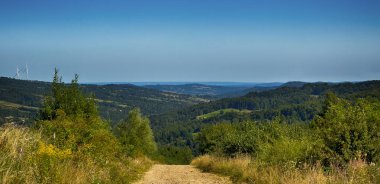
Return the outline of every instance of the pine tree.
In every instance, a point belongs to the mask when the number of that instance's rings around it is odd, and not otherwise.
[[[85,95],[81,92],[80,87],[78,83],[79,75],[75,74],[75,76],[70,85],[65,85],[62,81],[62,77],[58,75],[60,74],[56,68],[55,70],[52,85],[52,95],[45,98],[44,107],[40,111],[40,120],[51,120],[55,119],[60,116],[71,116],[86,117],[97,116],[98,114],[93,96],[89,97]]]

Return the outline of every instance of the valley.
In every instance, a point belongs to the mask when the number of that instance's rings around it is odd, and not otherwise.
[[[152,133],[147,133],[148,139],[154,139],[155,143],[145,153],[152,159],[159,163],[175,165],[158,165],[146,160],[147,168],[153,165],[152,170],[146,173],[141,182],[161,181],[165,183],[174,183],[191,181],[197,183],[220,183],[216,176],[200,173],[196,168],[228,176],[235,182],[249,182],[255,177],[246,172],[244,168],[251,169],[256,167],[244,165],[237,166],[235,162],[247,164],[251,162],[261,162],[270,163],[271,158],[277,164],[302,157],[287,152],[289,148],[283,148],[284,140],[290,141],[286,147],[290,148],[298,145],[295,151],[309,150],[302,141],[311,141],[315,138],[308,137],[317,133],[312,127],[321,125],[314,125],[318,118],[323,117],[327,107],[336,108],[328,103],[347,103],[346,106],[355,106],[363,98],[364,107],[375,110],[380,99],[380,81],[364,81],[362,82],[328,83],[319,82],[315,83],[292,82],[284,83],[279,86],[246,88],[227,86],[223,87],[217,86],[199,88],[200,85],[158,86],[137,86],[129,84],[110,84],[98,85],[90,84],[78,85],[78,89],[87,95],[88,100],[92,99],[97,108],[94,113],[98,111],[102,121],[107,122],[118,139],[135,142],[141,138],[121,137],[138,132],[142,133],[148,129],[137,131],[129,122],[140,121],[151,127]],[[0,78],[0,103],[1,123],[7,124],[12,123],[27,127],[42,123],[39,119],[51,119],[50,110],[46,107],[49,103],[50,90],[57,86],[57,82],[50,83],[46,82],[18,80],[7,78]],[[224,156],[233,157],[247,154],[251,157],[225,160]],[[136,154],[134,150],[145,146],[142,144],[127,152],[132,156]],[[63,88],[71,89],[72,84],[58,84]],[[228,94],[233,89],[237,93],[226,98],[221,97]],[[72,113],[80,113],[75,110],[71,112],[70,104],[65,111]],[[220,166],[212,160],[219,160],[226,166]],[[233,176],[234,172],[241,172],[244,176]],[[270,143],[261,141],[273,136]],[[227,171],[221,171],[219,167],[226,167]],[[275,153],[269,153],[278,149],[284,149]],[[59,119],[60,108],[55,116]],[[261,180],[261,176],[252,180]],[[281,158],[290,156],[285,161]],[[184,166],[174,166],[179,164],[184,164]],[[168,170],[162,174],[161,170]],[[192,166],[185,165],[191,162]],[[156,150],[152,155],[151,150]],[[325,151],[319,150],[318,154]],[[283,137],[279,139],[277,134]],[[333,173],[334,177],[339,173]],[[324,175],[329,179],[330,175]],[[125,134],[127,130],[131,132]]]

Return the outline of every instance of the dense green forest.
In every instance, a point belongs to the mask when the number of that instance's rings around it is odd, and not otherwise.
[[[105,119],[116,123],[122,119],[125,113],[136,107],[140,108],[142,113],[146,115],[158,114],[172,110],[178,109],[202,102],[207,102],[208,100],[202,98],[166,92],[161,92],[157,90],[145,88],[127,84],[113,85],[82,85],[81,83],[80,88],[86,93],[93,94],[95,97],[95,101],[98,102],[100,115]],[[44,96],[50,94],[51,83],[46,82],[19,80],[8,78],[0,77],[0,124],[1,124],[7,121],[20,123],[24,122],[31,123],[35,117],[39,108],[43,105]]]
[[[218,124],[224,122],[238,123],[247,120],[262,122],[269,122],[278,119],[287,123],[310,123],[313,118],[322,112],[326,94],[333,91],[338,97],[352,101],[358,98],[364,98],[370,101],[376,101],[380,99],[380,81],[365,81],[367,82],[349,83],[310,83],[302,85],[298,83],[291,83],[290,87],[286,85],[276,89],[260,92],[253,92],[241,97],[233,98],[227,98],[196,105],[186,108],[158,115],[154,115],[150,117],[155,134],[156,141],[162,145],[172,145],[182,147],[190,146],[195,154],[199,154],[198,144],[193,140],[197,133],[204,127],[210,124]],[[250,113],[242,113],[239,111],[219,111],[225,109],[233,109],[244,110]],[[200,116],[211,113],[213,115],[206,118],[199,118]]]

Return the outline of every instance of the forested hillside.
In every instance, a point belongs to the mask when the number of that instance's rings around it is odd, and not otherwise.
[[[238,93],[249,87],[240,87],[220,86],[215,86],[199,84],[194,83],[194,84],[174,85],[146,85],[145,87],[149,88],[156,89],[163,91],[173,92],[181,94],[201,95],[216,96],[228,93]]]
[[[204,99],[187,95],[176,94],[168,92],[161,92],[157,90],[151,89],[125,84],[121,84],[119,85],[80,85],[80,88],[86,93],[93,94],[99,105],[99,112],[104,119],[118,122],[124,114],[135,107],[140,108],[142,113],[145,115],[159,114],[165,112],[185,107],[202,102],[209,101]],[[44,96],[50,94],[51,83],[46,82],[19,80],[2,77],[0,79],[0,124],[7,121],[10,122],[14,121],[19,123],[26,122],[31,122],[33,118],[35,118],[38,108],[42,106]]]
[[[211,85],[201,84],[193,83],[195,84],[172,85],[145,85],[144,87],[155,89],[166,92],[171,92],[179,94],[185,94],[197,96],[210,99],[217,99],[231,97],[235,97],[242,96],[250,92],[255,92],[268,90],[278,88],[282,83],[268,83],[245,85],[244,84],[238,85],[240,84],[226,86],[216,85]]]
[[[325,96],[329,92],[333,92],[338,96],[345,99],[352,100],[359,98],[365,98],[371,101],[376,101],[380,99],[380,81],[365,81],[367,82],[333,84],[329,83],[310,83],[302,86],[290,87],[286,86],[272,90],[260,92],[252,92],[242,97],[234,98],[228,98],[195,105],[191,107],[158,115],[151,116],[152,127],[155,132],[156,140],[159,144],[168,145],[173,145],[183,147],[189,146],[195,149],[198,145],[194,143],[194,137],[201,128],[209,124],[217,124],[223,122],[240,122],[246,120],[252,120],[262,122],[268,122],[278,118],[287,123],[309,123],[314,117],[322,112]],[[240,111],[222,110],[224,109],[232,109],[243,110],[245,114]],[[202,116],[206,118],[198,118]]]

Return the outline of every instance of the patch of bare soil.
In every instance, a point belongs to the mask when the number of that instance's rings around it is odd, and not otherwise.
[[[154,165],[144,176],[142,180],[137,182],[136,184],[230,184],[231,182],[227,177],[223,177],[213,174],[208,173],[204,173],[192,166],[188,165]]]

